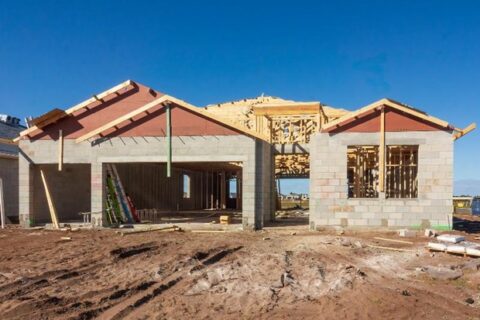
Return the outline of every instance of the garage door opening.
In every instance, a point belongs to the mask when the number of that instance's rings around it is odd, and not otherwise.
[[[240,224],[242,220],[242,203],[241,190],[242,162],[189,162],[172,164],[171,177],[167,177],[167,168],[166,163],[126,163],[106,164],[107,180],[106,212],[108,222],[115,224],[115,211],[130,210],[135,214],[129,222],[178,224],[183,223],[197,223],[220,224],[220,216],[228,216],[229,224]],[[113,167],[116,171],[127,199],[126,205],[122,203],[115,203],[115,192],[122,192],[116,188],[116,180],[110,180],[109,167]]]

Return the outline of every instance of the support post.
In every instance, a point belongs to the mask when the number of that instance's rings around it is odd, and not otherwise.
[[[171,127],[171,107],[170,103],[166,103],[166,124],[167,152],[167,178],[170,178],[171,176],[172,153],[172,148]]]
[[[45,194],[46,196],[50,214],[53,226],[55,229],[59,229],[58,219],[57,216],[56,209],[53,202],[49,189],[45,175],[43,170],[41,168],[40,172],[42,180],[44,187]]]
[[[63,167],[63,149],[64,145],[63,132],[62,130],[59,130],[58,147],[58,171],[62,171]]]
[[[385,111],[385,107],[381,107],[380,124],[380,140],[379,161],[379,190],[380,192],[384,192],[384,188],[385,162]]]
[[[3,180],[4,179],[0,178],[0,205],[1,223],[1,228],[4,229],[5,227],[5,223],[6,217],[4,199],[4,193]]]

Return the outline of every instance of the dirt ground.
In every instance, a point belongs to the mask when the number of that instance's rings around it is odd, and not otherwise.
[[[480,319],[480,276],[475,259],[441,253],[430,253],[424,249],[428,239],[421,236],[414,238],[400,238],[392,232],[310,232],[304,227],[271,228],[260,232],[210,233],[173,232],[153,232],[122,236],[111,230],[67,232],[57,231],[9,229],[0,231],[0,314],[3,319],[248,319]],[[423,270],[430,266],[438,266],[459,272],[461,276],[457,280],[435,279]],[[414,245],[388,242],[373,237],[380,237],[413,241]],[[368,245],[395,247],[414,251],[400,252],[368,247]],[[73,237],[71,241],[60,241],[61,236]]]

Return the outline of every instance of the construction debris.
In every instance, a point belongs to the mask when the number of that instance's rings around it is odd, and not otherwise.
[[[183,230],[179,227],[174,225],[173,226],[163,227],[149,228],[141,230],[125,231],[117,231],[116,233],[121,235],[122,236],[128,235],[141,233],[152,232],[160,231],[167,232],[179,231]]]
[[[396,251],[403,252],[410,252],[415,253],[416,251],[414,250],[398,248],[388,247],[372,245],[367,245],[367,247],[372,248],[386,250]]]
[[[400,240],[386,238],[378,237],[374,237],[374,239],[384,241],[397,243],[408,244],[413,244],[413,242]]]
[[[437,240],[439,241],[451,243],[458,243],[466,240],[464,236],[448,234],[443,234],[438,236],[437,235]]]
[[[416,231],[405,229],[398,230],[399,237],[416,237],[417,233]]]

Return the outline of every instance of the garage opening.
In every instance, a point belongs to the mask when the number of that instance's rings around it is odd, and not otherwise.
[[[91,211],[91,171],[90,164],[64,164],[63,169],[59,172],[57,164],[44,164],[33,166],[33,219],[32,224],[43,224],[52,222],[44,183],[42,179],[41,172],[43,172],[51,199],[56,211],[59,223],[68,223],[83,222],[83,213]]]
[[[112,224],[116,223],[115,219],[116,211],[132,211],[132,221],[123,221],[121,222],[162,223],[200,223],[219,224],[222,217],[228,216],[228,224],[240,224],[242,220],[241,182],[242,162],[188,162],[190,163],[172,163],[171,177],[167,178],[167,167],[165,163],[126,163],[106,164],[107,182],[106,212],[108,221]],[[123,191],[117,188],[118,182],[109,175],[117,175],[127,199],[126,203],[116,201],[116,193]]]

